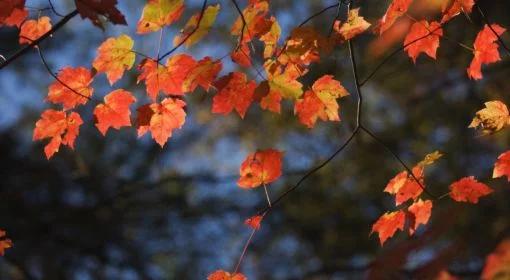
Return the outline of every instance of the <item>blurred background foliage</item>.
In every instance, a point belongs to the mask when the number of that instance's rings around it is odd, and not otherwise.
[[[349,134],[354,125],[355,95],[346,45],[340,45],[330,55],[311,67],[303,82],[309,84],[320,75],[331,74],[341,81],[352,94],[341,103],[342,123],[320,123],[311,130],[299,124],[290,103],[285,105],[280,116],[252,106],[244,120],[233,114],[226,116],[210,114],[212,94],[199,91],[189,96],[186,123],[161,150],[148,136],[137,139],[134,129],[111,131],[103,138],[92,123],[92,103],[80,109],[84,121],[74,152],[64,148],[48,162],[42,151],[44,143],[31,141],[34,123],[45,108],[50,107],[44,100],[51,78],[40,62],[35,50],[0,72],[0,227],[6,231],[15,244],[0,261],[0,279],[205,279],[207,274],[217,269],[232,270],[250,231],[242,221],[266,205],[262,189],[244,191],[236,186],[238,168],[246,154],[258,148],[274,147],[285,151],[284,176],[269,189],[273,198],[298,180],[305,171],[332,153]],[[393,198],[382,192],[386,183],[403,168],[377,143],[363,133],[333,161],[314,175],[265,219],[242,265],[242,271],[251,279],[358,279],[366,277],[389,279],[426,278],[438,268],[448,267],[452,273],[470,279],[477,279],[485,257],[510,231],[510,191],[507,181],[490,179],[493,164],[498,154],[508,149],[509,133],[505,131],[483,138],[467,127],[475,112],[483,107],[483,102],[496,99],[509,103],[509,58],[502,52],[503,61],[484,69],[484,79],[478,83],[469,80],[465,72],[473,53],[458,46],[455,41],[470,45],[484,23],[475,10],[468,20],[460,15],[445,28],[449,40],[441,40],[437,61],[421,56],[415,66],[403,52],[397,55],[365,85],[363,121],[411,166],[428,153],[438,149],[446,155],[426,172],[426,184],[434,194],[446,193],[450,182],[473,174],[497,190],[474,207],[443,200],[435,204],[430,224],[420,229],[416,237],[410,238],[400,234],[381,248],[376,235],[369,236],[372,224],[382,213],[393,209]],[[65,66],[90,66],[98,45],[108,37],[126,33],[136,38],[135,49],[152,56],[156,54],[158,34],[135,36],[135,26],[145,1],[120,1],[119,8],[126,16],[129,26],[108,26],[105,33],[77,17],[41,46],[54,72]],[[222,57],[237,43],[228,31],[237,14],[230,1],[221,1],[222,10],[215,28],[201,43],[189,50],[197,59],[203,56]],[[365,77],[389,53],[400,46],[403,34],[396,31],[382,39],[370,34],[358,37],[355,42],[361,76]],[[336,1],[287,1],[273,0],[270,7],[283,28],[283,39],[300,21]],[[510,27],[510,2],[478,0],[478,4],[486,11],[491,21]],[[364,16],[373,24],[383,14],[389,1],[355,1]],[[0,54],[7,57],[18,48],[16,29],[2,28],[0,32]],[[193,0],[179,23],[165,31],[162,49],[170,49],[173,36],[189,16],[200,8],[201,1]],[[137,71],[131,71],[117,86],[134,92],[139,99],[143,99],[145,86],[135,83]],[[336,11],[333,9],[307,23],[326,35]],[[110,90],[103,74],[94,81],[96,98],[100,98]],[[52,1],[62,15],[74,8],[72,1]],[[227,56],[222,74],[237,69]],[[30,7],[48,7],[48,1],[26,1]],[[31,10],[31,17],[37,17],[37,11]],[[254,69],[248,71],[255,80]],[[53,24],[59,18],[52,14]]]

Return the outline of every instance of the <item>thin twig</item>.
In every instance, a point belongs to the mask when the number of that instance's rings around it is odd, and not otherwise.
[[[236,274],[239,269],[239,268],[246,253],[248,248],[251,243],[253,237],[257,229],[254,228],[251,233],[243,248],[243,250],[239,258],[234,270],[234,274]]]
[[[197,24],[193,30],[185,36],[186,37],[169,51],[164,54],[160,57],[158,58],[158,62],[165,58],[167,56],[173,53],[174,52],[181,46],[185,43],[186,43],[189,38],[199,29],[204,14],[206,9],[207,3],[208,0],[204,0],[202,6],[198,19]]]
[[[497,38],[498,40],[505,50],[508,56],[509,55],[510,57],[510,50],[506,44],[504,42],[500,36],[493,28],[488,18],[481,8],[478,3],[475,3],[475,7],[476,6],[479,13],[484,21],[488,26]]]
[[[438,198],[437,196],[433,194],[426,188],[423,185],[420,181],[415,175],[411,169],[407,164],[405,164],[403,160],[399,157],[397,153],[392,150],[385,142],[364,126],[361,126],[361,129],[364,131],[371,137],[388,151],[406,170],[409,174],[415,181],[425,193],[435,200],[439,199]]]
[[[20,49],[14,54],[1,64],[0,65],[0,69],[2,69],[26,53],[41,42],[50,36],[55,32],[61,28],[71,19],[77,15],[78,15],[78,11],[74,10],[68,14],[64,17],[58,22],[47,32],[37,39],[33,41],[28,45]]]

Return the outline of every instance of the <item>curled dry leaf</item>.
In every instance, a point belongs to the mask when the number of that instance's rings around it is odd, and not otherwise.
[[[469,126],[471,128],[479,128],[482,130],[482,134],[485,135],[494,133],[502,129],[510,124],[510,117],[508,109],[506,105],[502,101],[494,101],[484,102],[486,108],[479,110],[476,114]]]

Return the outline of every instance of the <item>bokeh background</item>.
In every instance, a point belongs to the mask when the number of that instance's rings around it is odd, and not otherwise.
[[[92,103],[79,109],[84,122],[74,151],[64,148],[48,162],[43,153],[44,142],[32,142],[34,124],[43,110],[52,106],[44,101],[48,85],[53,82],[34,50],[0,72],[0,228],[6,230],[14,245],[0,261],[0,279],[205,279],[207,274],[217,269],[233,270],[250,231],[242,221],[266,205],[263,189],[243,190],[236,186],[239,166],[246,155],[256,149],[274,147],[285,151],[284,176],[269,187],[272,198],[294,184],[304,172],[330,155],[348,136],[354,124],[355,94],[346,45],[341,45],[318,64],[312,65],[303,82],[308,85],[323,74],[333,74],[351,92],[351,96],[341,101],[341,123],[320,123],[313,129],[307,129],[297,121],[291,104],[285,104],[281,115],[262,111],[254,104],[243,121],[235,114],[224,116],[210,114],[212,94],[198,91],[188,97],[186,125],[162,149],[147,136],[137,139],[135,129],[112,130],[103,138],[93,124]],[[401,233],[381,248],[376,235],[369,236],[372,223],[384,212],[394,209],[393,198],[382,192],[387,182],[403,169],[382,146],[362,133],[333,161],[310,178],[265,219],[242,265],[242,271],[251,279],[362,279],[368,277],[385,279],[427,278],[444,266],[453,274],[468,279],[477,279],[487,254],[510,233],[510,189],[506,180],[491,180],[493,163],[499,154],[508,149],[510,133],[505,131],[483,138],[467,127],[475,112],[483,107],[483,102],[495,99],[510,103],[509,56],[501,51],[503,61],[484,69],[484,80],[477,82],[470,81],[465,74],[473,53],[457,45],[455,41],[471,45],[484,22],[475,10],[468,19],[460,15],[444,29],[449,40],[441,40],[437,62],[422,56],[414,64],[403,52],[396,56],[364,87],[364,123],[411,166],[428,153],[438,149],[446,155],[426,173],[426,185],[436,194],[446,193],[450,182],[473,174],[497,191],[474,206],[455,203],[446,199],[435,203],[430,224],[421,228],[413,239]],[[90,66],[100,43],[109,37],[125,33],[136,39],[135,50],[156,56],[158,34],[139,36],[135,34],[135,27],[145,1],[120,1],[119,8],[126,16],[129,26],[107,26],[104,32],[77,17],[40,46],[54,72],[65,66]],[[391,50],[399,47],[409,22],[405,19],[383,39],[370,34],[358,37],[355,42],[361,76],[365,77]],[[237,14],[230,1],[224,0],[216,27],[195,47],[186,51],[198,58],[208,55],[217,58],[224,57],[237,42],[228,32]],[[336,1],[289,1],[273,0],[270,6],[282,27],[284,39],[300,21]],[[510,2],[479,0],[478,4],[486,11],[491,21],[510,27]],[[181,21],[164,31],[162,50],[171,49],[173,37],[191,14],[199,10],[202,0],[192,0]],[[390,1],[355,1],[364,16],[373,23],[382,16]],[[7,57],[19,48],[16,28],[0,28],[0,54]],[[136,84],[137,70],[132,70],[115,87],[130,90],[143,102],[144,84]],[[337,10],[332,9],[308,23],[326,35]],[[93,82],[97,99],[111,91],[103,74]],[[53,1],[58,13],[65,14],[74,9],[73,1]],[[436,1],[423,0],[414,11],[427,14]],[[54,24],[60,18],[49,10],[38,12],[32,8],[30,16],[50,15]],[[27,1],[27,7],[48,8],[48,1]],[[223,60],[225,74],[236,69],[228,57]],[[508,33],[502,38],[510,44]],[[238,0],[243,8],[247,1]],[[247,72],[256,80],[252,69]]]

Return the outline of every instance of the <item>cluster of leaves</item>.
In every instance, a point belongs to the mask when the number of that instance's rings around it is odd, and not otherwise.
[[[251,78],[242,70],[222,74],[222,58],[216,59],[209,56],[197,59],[186,53],[173,54],[180,46],[191,48],[209,33],[220,11],[220,4],[206,6],[206,0],[201,10],[190,17],[187,22],[173,40],[173,49],[153,59],[135,50],[135,41],[127,34],[106,39],[97,49],[97,54],[90,67],[65,67],[59,71],[49,88],[46,100],[59,108],[45,110],[35,125],[33,140],[50,139],[44,150],[48,160],[65,144],[73,149],[83,121],[77,109],[90,102],[96,102],[93,113],[95,125],[101,134],[105,135],[111,129],[135,126],[139,137],[149,132],[154,139],[162,148],[174,132],[186,123],[186,97],[199,89],[213,93],[211,113],[227,115],[235,111],[242,119],[254,103],[264,110],[280,114],[282,101],[292,102],[297,120],[308,128],[313,128],[318,120],[340,122],[338,99],[350,94],[332,75],[322,75],[307,88],[301,83],[311,64],[320,62],[321,58],[328,55],[337,47],[370,30],[380,35],[386,32],[402,17],[409,17],[413,22],[403,42],[403,48],[414,63],[422,53],[434,59],[442,39],[446,37],[443,27],[457,15],[471,13],[475,4],[474,0],[442,1],[436,18],[415,19],[408,11],[414,0],[393,0],[378,23],[372,24],[365,20],[358,9],[348,9],[347,21],[334,20],[331,33],[328,37],[311,27],[300,25],[291,30],[288,37],[281,43],[281,28],[275,16],[271,15],[269,0],[250,0],[244,9],[239,8],[239,15],[229,31],[239,41],[230,53],[230,58],[241,68],[256,68],[258,79]],[[414,234],[420,225],[429,223],[434,201],[448,196],[458,202],[478,203],[479,198],[490,194],[493,190],[470,175],[450,184],[448,195],[437,197],[431,196],[427,190],[424,178],[426,168],[442,156],[436,152],[428,155],[413,168],[403,171],[390,180],[384,191],[395,196],[396,211],[385,213],[373,224],[372,232],[378,232],[381,245],[399,230],[407,229],[410,235]],[[282,153],[274,148],[251,153],[241,165],[238,184],[241,188],[250,189],[268,185],[281,177]],[[51,19],[45,16],[27,20],[29,13],[23,0],[11,0],[0,3],[0,24],[20,28],[19,43],[37,46],[37,40],[52,33]],[[160,32],[180,19],[185,9],[184,0],[148,0],[144,7],[136,27],[137,34]],[[472,48],[462,45],[473,53],[473,57],[466,74],[474,80],[482,79],[482,66],[500,61],[498,41],[506,29],[497,24],[486,24],[477,35]],[[90,19],[94,25],[103,28],[103,17],[115,24],[126,24],[124,17],[116,7],[117,0],[76,0],[77,12],[84,18]],[[113,89],[100,102],[93,99],[94,90],[93,83],[99,74],[104,73],[111,87],[121,79],[126,71],[130,71],[137,62],[137,57],[142,59],[137,63],[137,81],[145,84],[146,96],[135,97],[131,92],[120,88]],[[477,113],[470,127],[480,127],[484,134],[494,133],[509,124],[509,113],[505,104],[499,101],[486,102],[486,108]],[[499,157],[494,167],[493,177],[510,176],[510,150]],[[216,271],[208,279],[247,279],[242,274]],[[263,72],[257,69],[253,60],[255,56],[253,44],[262,44]],[[258,229],[267,210],[244,221],[254,232]],[[0,241],[1,252],[12,245],[9,241]],[[136,115],[133,122],[131,107],[136,104]],[[135,104],[144,98],[151,101]],[[272,207],[268,195],[268,210]],[[426,193],[431,199],[421,198]]]

